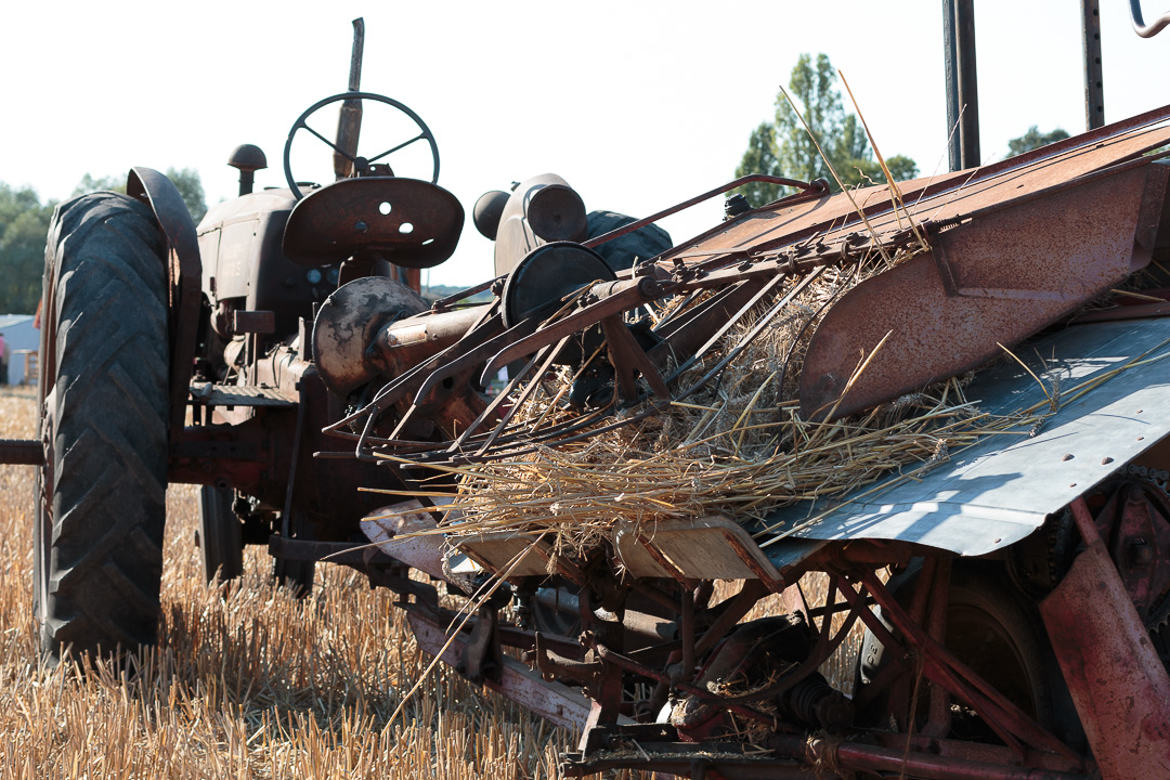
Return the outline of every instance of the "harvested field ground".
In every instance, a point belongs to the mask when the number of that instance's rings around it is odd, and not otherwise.
[[[101,666],[83,675],[70,663],[51,670],[39,665],[31,599],[31,569],[34,468],[0,465],[0,778],[367,778],[557,778],[556,753],[575,744],[575,736],[534,717],[495,694],[480,691],[441,664],[408,703],[396,724],[386,726],[392,713],[429,664],[387,589],[371,590],[362,576],[340,566],[320,566],[314,596],[300,603],[270,582],[271,560],[261,548],[247,549],[243,582],[229,593],[204,584],[194,536],[198,527],[198,488],[181,484],[170,489],[162,592],[163,614],[159,648],[138,658],[131,672]],[[35,391],[25,388],[0,389],[0,438],[35,437]],[[847,649],[828,661],[822,670],[845,691],[850,691],[857,635]],[[824,597],[824,583],[810,574],[804,588],[811,601]],[[778,610],[780,599],[774,596],[759,603],[746,620]],[[731,583],[720,583],[718,597],[729,595]],[[634,778],[643,775],[620,773],[609,777]]]
[[[557,750],[570,745],[573,736],[523,712],[500,697],[482,693],[442,666],[408,703],[399,722],[387,728],[388,718],[430,661],[418,649],[391,592],[369,589],[363,577],[337,566],[318,569],[319,588],[302,604],[269,584],[270,559],[262,550],[249,548],[243,585],[227,594],[204,585],[194,535],[198,525],[197,487],[171,487],[162,592],[163,622],[160,647],[140,659],[133,673],[102,666],[84,675],[67,663],[52,671],[38,664],[36,632],[31,612],[31,566],[34,469],[0,465],[0,778],[555,778]],[[29,389],[6,389],[0,393],[0,438],[35,437],[35,398]]]

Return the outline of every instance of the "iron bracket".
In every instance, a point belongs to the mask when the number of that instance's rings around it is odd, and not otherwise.
[[[479,608],[476,620],[472,628],[465,651],[456,667],[457,671],[473,682],[479,683],[486,679],[498,683],[503,665],[503,658],[498,629],[499,625],[498,610],[487,605]]]

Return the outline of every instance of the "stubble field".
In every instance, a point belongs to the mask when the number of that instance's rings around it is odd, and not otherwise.
[[[34,468],[0,465],[0,778],[544,778],[557,776],[555,754],[574,738],[441,667],[422,685],[393,725],[388,718],[427,667],[430,658],[419,650],[390,591],[369,589],[363,577],[337,566],[320,567],[315,595],[300,603],[269,582],[270,558],[260,549],[248,549],[242,585],[228,592],[204,585],[194,536],[198,525],[198,488],[182,485],[170,488],[159,647],[137,658],[129,671],[100,666],[83,675],[70,663],[50,670],[39,663],[30,601]],[[0,395],[0,438],[35,437],[35,397],[28,389],[5,389]]]

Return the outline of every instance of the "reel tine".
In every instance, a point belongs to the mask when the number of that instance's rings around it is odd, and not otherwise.
[[[557,357],[568,342],[572,336],[565,336],[555,345],[544,359],[539,369],[495,428],[477,451],[476,455],[483,455],[498,438],[518,410],[531,396],[539,386],[541,379],[551,367]],[[536,355],[527,365],[524,373],[529,372],[540,356]],[[530,425],[530,430],[534,429]]]

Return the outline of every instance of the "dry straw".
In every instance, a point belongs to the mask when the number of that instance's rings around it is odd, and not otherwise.
[[[524,456],[455,469],[461,478],[459,496],[443,530],[454,535],[504,531],[533,536],[549,533],[557,549],[579,555],[611,538],[620,521],[651,524],[670,519],[720,515],[742,520],[760,520],[776,508],[804,500],[839,495],[910,464],[932,463],[990,433],[1006,432],[1025,423],[1020,416],[996,417],[982,412],[964,394],[965,379],[952,378],[859,415],[829,422],[802,419],[794,396],[801,357],[815,321],[838,295],[886,265],[879,257],[855,270],[829,269],[812,284],[706,387],[656,416],[585,439],[537,450]],[[516,416],[520,420],[569,414],[559,406],[565,375],[537,378],[541,388],[528,394]],[[721,348],[678,378],[678,386],[685,388],[745,336],[753,323],[743,323],[727,336]],[[880,354],[884,340],[859,357],[852,384]]]
[[[953,378],[860,415],[825,423],[800,418],[795,389],[808,336],[831,303],[856,284],[928,248],[921,233],[912,224],[919,241],[896,253],[876,240],[870,254],[850,268],[823,268],[779,315],[701,391],[673,404],[659,415],[585,439],[467,468],[436,467],[460,478],[459,495],[440,530],[454,534],[479,534],[496,531],[555,538],[554,549],[580,555],[611,538],[620,521],[651,524],[670,519],[721,515],[742,520],[760,520],[774,509],[803,500],[839,495],[908,464],[939,461],[950,450],[970,443],[989,432],[1006,430],[1020,420],[989,417],[963,396],[963,382]],[[569,375],[539,376],[517,392],[514,420],[546,421],[568,415],[561,405]],[[722,345],[678,378],[676,387],[687,388],[753,331],[746,321],[727,334]],[[845,392],[880,353],[885,338],[862,356]],[[889,184],[894,207],[905,211],[897,185]],[[874,233],[863,211],[856,209],[869,232]],[[700,305],[702,298],[673,305]],[[825,160],[840,187],[841,179]],[[678,313],[669,304],[663,313]]]

